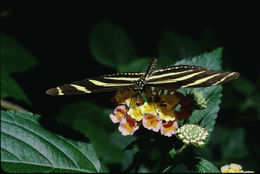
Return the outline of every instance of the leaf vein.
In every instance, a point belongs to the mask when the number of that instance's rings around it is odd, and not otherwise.
[[[12,135],[7,133],[8,132],[2,132],[4,131],[0,132],[14,138],[15,139],[27,145],[36,151],[40,153],[38,154],[40,154],[48,161],[50,161],[48,162],[52,164],[52,162],[43,154],[32,146],[26,142],[20,139],[19,139],[16,137]]]
[[[38,134],[32,130],[24,128],[24,127],[16,123],[12,123],[7,121],[4,121],[10,123],[10,124],[14,124],[19,127],[32,133],[35,135],[36,135],[40,138],[44,140],[48,143],[54,147],[59,151],[63,153],[73,164],[79,168],[79,167],[72,157],[71,157],[63,151],[60,149],[54,144],[47,139],[42,136],[43,135]],[[32,122],[32,123],[36,124],[33,122]]]
[[[1,152],[3,150],[7,152],[15,157],[19,160],[21,161],[23,159],[18,158],[20,157],[18,156],[15,154],[14,154],[10,151],[2,147],[2,144],[1,146]]]

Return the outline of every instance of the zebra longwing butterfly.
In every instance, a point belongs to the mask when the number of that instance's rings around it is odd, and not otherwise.
[[[89,78],[79,81],[75,81],[71,83],[62,85],[55,88],[48,89],[45,94],[52,95],[71,95],[91,93],[111,91],[115,91],[120,90],[124,88],[133,88],[137,93],[141,93],[148,87],[168,87],[166,86],[177,88],[188,88],[205,87],[218,85],[230,81],[239,77],[239,72],[230,72],[218,71],[209,69],[199,66],[180,65],[176,66],[171,66],[155,70],[154,69],[156,65],[157,60],[155,57],[150,64],[145,72],[134,72],[120,73],[104,75],[97,77]]]

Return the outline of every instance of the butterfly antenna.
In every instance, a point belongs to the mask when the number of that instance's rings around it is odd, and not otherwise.
[[[145,81],[152,73],[154,68],[156,67],[157,63],[157,59],[155,58],[154,57],[151,63],[150,63],[148,67],[144,76]]]

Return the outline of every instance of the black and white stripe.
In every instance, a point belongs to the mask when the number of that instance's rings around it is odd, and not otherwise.
[[[125,88],[133,88],[138,93],[143,92],[146,87],[150,86],[161,87],[165,87],[169,86],[177,88],[185,88],[204,87],[217,85],[222,84],[239,77],[239,72],[227,72],[212,70],[199,66],[180,65],[167,67],[156,70],[152,70],[155,68],[157,59],[153,59],[146,72],[138,72],[120,73],[104,75],[99,77],[90,78],[83,80],[79,81],[75,81],[71,83],[60,86],[47,90],[46,93],[50,95],[70,95],[101,92],[112,91],[119,90]]]

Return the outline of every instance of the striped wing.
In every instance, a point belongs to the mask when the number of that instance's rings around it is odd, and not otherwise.
[[[207,69],[203,67],[199,66],[191,66],[185,65],[173,66],[160,69],[156,70],[152,70],[156,64],[156,58],[150,65],[145,74],[144,72],[124,73],[111,74],[98,77],[91,78],[80,81],[75,81],[71,83],[60,86],[47,90],[46,93],[50,95],[71,95],[100,92],[113,91],[119,90],[125,88],[135,88],[136,82],[142,78],[144,78],[145,86],[164,87],[184,88],[205,87],[218,85],[229,81],[239,77],[239,72],[226,72]]]
[[[199,66],[178,65],[180,66],[173,66],[156,70],[146,79],[146,84],[150,86],[171,86],[179,88],[184,88],[205,87],[212,86],[221,84],[227,82],[236,78],[240,76],[238,72],[226,72],[207,69],[203,67]]]
[[[134,82],[140,79],[144,74],[145,73],[140,72],[137,72],[133,73],[121,73],[105,75],[98,77],[91,78],[82,80],[81,81],[77,81],[53,88],[50,89],[46,91],[47,94],[52,95],[72,95],[90,93],[103,92],[120,90],[120,89],[134,86]]]

